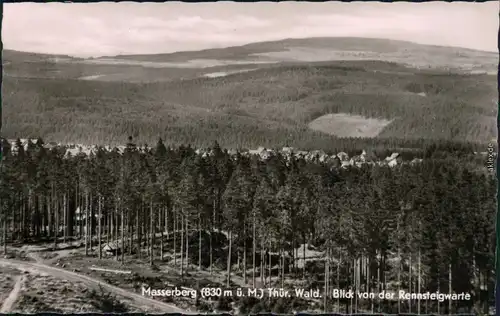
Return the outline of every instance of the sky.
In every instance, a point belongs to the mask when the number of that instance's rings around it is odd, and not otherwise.
[[[166,3],[103,2],[97,3],[4,3],[2,39],[5,49],[86,57],[109,56],[123,54],[150,54],[233,46],[262,41],[278,40],[288,38],[323,37],[363,37],[407,40],[423,44],[461,47],[496,52],[499,26],[499,1],[491,1],[483,3],[461,2],[394,3],[342,2],[311,3],[307,2],[281,2],[235,3],[231,2],[199,3],[170,2]]]

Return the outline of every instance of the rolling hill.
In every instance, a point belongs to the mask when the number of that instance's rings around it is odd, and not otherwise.
[[[86,59],[9,51],[3,53],[4,76],[3,83],[3,136],[8,138],[40,136],[53,142],[122,144],[128,135],[134,136],[138,142],[154,143],[159,136],[174,144],[185,143],[204,147],[217,139],[222,146],[254,148],[260,146],[271,147],[289,145],[302,148],[329,149],[345,137],[365,137],[362,141],[374,144],[390,141],[399,146],[423,140],[448,140],[460,142],[487,143],[496,138],[497,95],[495,70],[498,62],[497,54],[466,49],[430,46],[398,41],[355,38],[311,38],[259,43],[221,49],[153,55],[116,56]]]

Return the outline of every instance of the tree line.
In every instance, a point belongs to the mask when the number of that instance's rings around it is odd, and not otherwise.
[[[44,148],[41,138],[35,143],[30,141],[26,149],[17,141],[15,154],[11,151],[4,152],[0,178],[0,217],[4,252],[8,252],[7,245],[23,242],[52,241],[55,249],[61,241],[81,239],[87,256],[95,253],[102,259],[104,244],[117,244],[116,259],[125,262],[128,255],[137,255],[155,265],[165,261],[167,253],[173,253],[173,264],[185,275],[187,269],[226,269],[226,287],[235,286],[234,278],[240,276],[248,287],[287,287],[292,282],[302,282],[305,287],[320,288],[327,293],[337,288],[369,292],[391,291],[456,293],[465,292],[472,294],[472,301],[386,301],[330,298],[323,302],[325,310],[392,312],[445,313],[472,312],[485,315],[494,299],[494,227],[496,183],[494,176],[470,170],[463,160],[451,155],[430,156],[417,165],[406,164],[395,167],[368,165],[362,167],[337,168],[329,164],[276,154],[264,161],[254,156],[231,155],[215,142],[207,155],[198,155],[191,146],[168,147],[160,139],[154,148],[139,148],[130,140],[122,154],[116,149],[109,151],[99,148],[93,153],[68,156],[64,147]],[[320,258],[309,259],[307,254],[312,248],[321,254]]]

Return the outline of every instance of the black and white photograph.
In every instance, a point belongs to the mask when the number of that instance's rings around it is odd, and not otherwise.
[[[495,315],[495,222],[497,206],[497,151],[499,2],[286,2],[141,3],[125,2],[67,3],[4,3],[2,26],[2,104],[0,184],[0,313],[153,313],[254,315],[258,313],[356,315]]]

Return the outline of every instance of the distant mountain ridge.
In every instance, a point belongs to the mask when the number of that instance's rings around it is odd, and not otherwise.
[[[274,41],[259,42],[222,48],[215,48],[193,51],[182,51],[169,53],[147,54],[132,54],[86,58],[80,58],[63,55],[40,54],[8,50],[4,50],[4,60],[15,59],[28,59],[33,61],[61,59],[66,61],[79,62],[87,60],[93,60],[103,62],[107,60],[124,60],[140,62],[187,62],[195,60],[220,60],[246,62],[268,62],[272,63],[292,61],[303,62],[341,60],[378,60],[394,62],[420,67],[445,68],[482,72],[496,73],[498,65],[498,53],[489,52],[465,48],[420,44],[409,41],[354,37],[316,37],[314,38],[292,38]]]
[[[313,37],[311,38],[290,38],[281,40],[273,41],[256,42],[243,45],[225,47],[223,48],[214,48],[192,51],[183,51],[159,54],[133,54],[110,56],[103,56],[98,58],[117,58],[124,59],[145,60],[162,59],[170,61],[180,59],[184,60],[198,58],[239,58],[253,54],[283,51],[290,47],[303,46],[319,48],[328,48],[343,51],[373,51],[379,53],[392,53],[402,49],[411,49],[426,48],[438,51],[450,51],[474,53],[481,53],[487,55],[495,55],[495,53],[466,48],[419,44],[414,42],[397,40],[371,38],[353,37]]]

